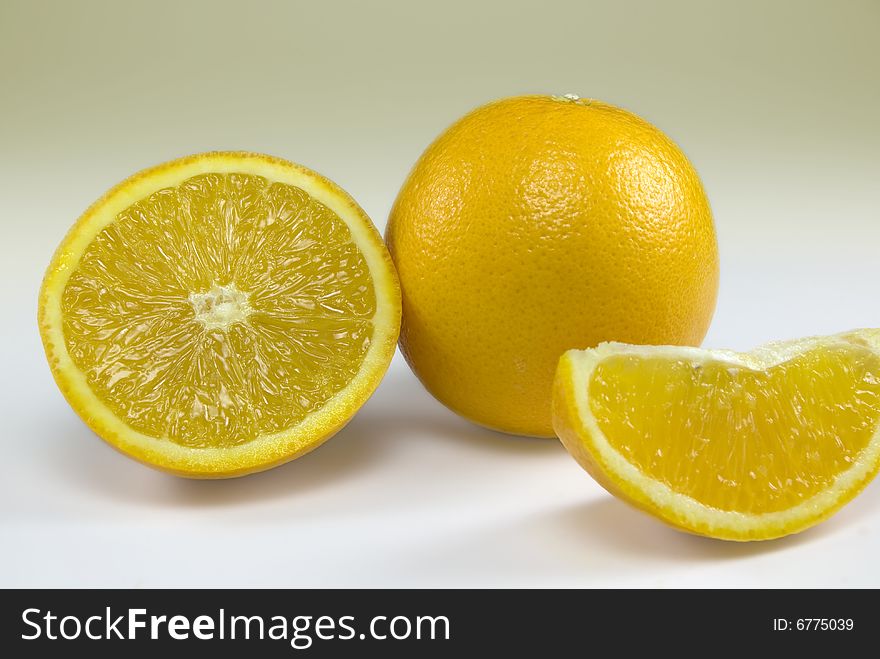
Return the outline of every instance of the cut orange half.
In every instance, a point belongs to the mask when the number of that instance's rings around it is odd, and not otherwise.
[[[390,363],[398,336],[401,304],[397,277],[380,236],[362,209],[341,188],[314,172],[290,162],[258,154],[229,152],[203,154],[176,160],[136,174],[108,192],[79,219],[59,247],[47,271],[39,299],[39,328],[54,378],[71,406],[98,435],[126,454],[155,467],[183,476],[206,478],[237,476],[272,467],[308,452],[337,432],[370,396]]]
[[[864,330],[840,335],[769,344],[750,353],[605,343],[592,350],[571,350],[560,359],[554,387],[554,428],[569,452],[607,490],[675,527],[701,535],[734,540],[770,539],[803,530],[830,516],[859,492],[880,468],[880,330]]]

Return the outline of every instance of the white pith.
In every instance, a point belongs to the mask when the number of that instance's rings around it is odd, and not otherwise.
[[[189,298],[195,318],[199,322],[207,329],[225,329],[234,323],[246,321],[252,310],[249,303],[249,294],[238,289],[234,282],[226,285],[213,284],[211,288],[206,291],[190,293]]]

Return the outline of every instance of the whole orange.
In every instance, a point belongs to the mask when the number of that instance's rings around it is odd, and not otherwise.
[[[632,113],[610,104],[569,96],[515,96],[480,107],[453,124],[421,156],[402,187],[390,215],[386,238],[403,287],[403,320],[400,348],[417,376],[436,398],[464,417],[490,428],[516,434],[551,437],[551,384],[561,353],[611,340],[643,344],[699,345],[708,328],[715,305],[718,282],[717,244],[709,203],[696,171],[681,150],[661,131]]]

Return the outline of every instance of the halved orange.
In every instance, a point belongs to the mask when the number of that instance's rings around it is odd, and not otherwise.
[[[59,247],[47,271],[39,298],[39,327],[54,378],[71,406],[98,435],[126,454],[155,467],[187,477],[210,478],[243,475],[285,462],[312,450],[340,429],[374,391],[392,358],[399,330],[401,303],[396,273],[380,236],[363,210],[340,187],[302,166],[266,155],[221,151],[185,157],[136,174],[112,189],[82,215]]]
[[[826,519],[863,489],[880,467],[880,330],[864,330],[836,336],[811,338],[769,344],[750,353],[604,343],[592,350],[570,350],[560,360],[554,386],[554,428],[569,452],[604,488],[677,528],[702,535],[735,540],[767,539],[798,532]]]

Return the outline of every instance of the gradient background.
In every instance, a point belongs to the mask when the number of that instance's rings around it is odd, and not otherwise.
[[[0,400],[3,475],[0,479],[0,586],[272,585],[277,586],[880,586],[880,484],[875,484],[834,519],[800,536],[762,544],[727,544],[676,533],[616,501],[593,483],[556,442],[509,438],[459,420],[423,391],[399,356],[374,397],[343,432],[317,451],[285,467],[233,482],[189,482],[151,471],[117,454],[91,434],[62,400],[45,365],[35,323],[37,288],[53,250],[75,218],[107,188],[136,170],[184,154],[213,149],[248,149],[294,159],[334,179],[355,197],[381,228],[401,181],[423,148],[448,124],[473,107],[503,95],[574,92],[627,107],[657,124],[682,146],[702,176],[715,212],[722,259],[721,297],[706,345],[746,349],[766,340],[880,325],[880,219],[877,197],[880,174],[880,2],[473,2],[45,2],[1,1],[0,6],[0,191],[2,320]]]

